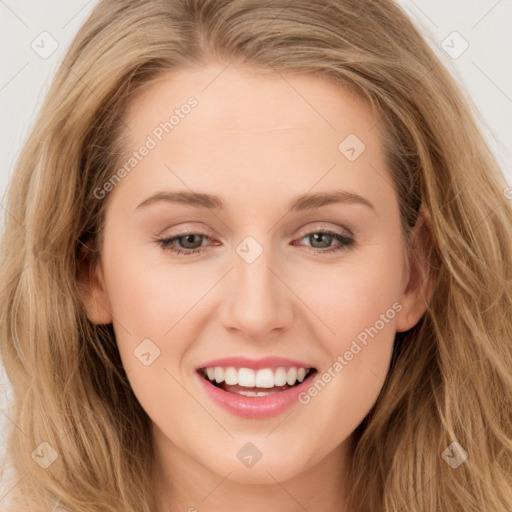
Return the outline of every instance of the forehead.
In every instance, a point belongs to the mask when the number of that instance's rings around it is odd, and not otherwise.
[[[130,185],[135,195],[148,194],[160,188],[201,191],[227,197],[230,191],[239,199],[245,195],[268,194],[269,185],[274,188],[276,200],[279,192],[287,192],[286,200],[314,189],[343,188],[356,193],[365,190],[375,197],[383,186],[391,187],[385,171],[376,118],[369,106],[360,98],[334,82],[313,75],[259,73],[256,69],[222,65],[211,65],[169,73],[147,87],[128,105],[124,120],[129,129],[127,137],[129,151],[127,157],[151,139],[153,147],[117,189]],[[192,97],[196,106],[186,108]]]
[[[348,128],[361,134],[367,129],[375,126],[376,119],[366,102],[343,85],[326,78],[309,74],[290,74],[262,72],[257,68],[229,65],[212,64],[205,66],[179,70],[162,75],[158,80],[145,87],[128,105],[125,115],[125,120],[136,135],[139,131],[147,132],[158,122],[162,121],[162,115],[166,119],[192,96],[197,99],[199,108],[194,109],[195,124],[208,128],[213,126],[224,131],[255,130],[274,130],[293,127],[336,131]],[[135,119],[138,125],[133,125]]]

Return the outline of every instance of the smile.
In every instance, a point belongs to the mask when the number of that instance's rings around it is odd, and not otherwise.
[[[300,362],[281,358],[267,358],[259,360],[251,360],[244,358],[228,358],[207,363],[196,369],[196,374],[205,393],[209,400],[226,411],[243,418],[262,419],[279,415],[298,401],[298,395],[310,386],[313,376],[317,373],[317,369]]]
[[[304,381],[314,370],[313,368],[293,367],[264,368],[256,370],[250,368],[222,367],[217,366],[215,367],[201,368],[202,376],[215,386],[225,391],[251,397],[265,396],[283,391]]]

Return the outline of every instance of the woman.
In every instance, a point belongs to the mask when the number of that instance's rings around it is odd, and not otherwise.
[[[19,160],[10,190],[2,259],[2,357],[14,391],[13,426],[9,440],[9,457],[19,481],[9,496],[16,510],[130,511],[311,510],[358,512],[375,511],[506,510],[512,507],[512,289],[512,213],[503,176],[477,128],[466,99],[403,12],[392,1],[272,1],[223,0],[125,1],[100,1],[72,43]]]

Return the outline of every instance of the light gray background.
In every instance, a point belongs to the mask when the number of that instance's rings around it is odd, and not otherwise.
[[[512,77],[510,61],[512,46],[512,0],[399,0],[413,18],[438,54],[473,100],[482,118],[482,129],[499,161],[509,184],[512,184]],[[33,119],[49,87],[52,78],[73,36],[96,4],[98,0],[53,0],[49,1],[23,0],[0,0],[0,131],[0,213],[4,208],[4,195],[15,161],[32,125]],[[3,453],[5,427],[9,421],[10,387],[0,364],[0,460]],[[11,487],[0,488],[0,503]],[[57,48],[49,57],[43,53],[52,50],[52,44],[58,44]],[[458,56],[467,43],[469,48]],[[448,55],[443,47],[453,55]]]

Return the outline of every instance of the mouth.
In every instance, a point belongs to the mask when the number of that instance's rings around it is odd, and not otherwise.
[[[198,368],[197,372],[200,376],[213,386],[228,393],[254,398],[261,397],[283,392],[287,390],[298,386],[307,380],[311,379],[313,375],[317,372],[316,368],[311,368],[292,366],[284,366],[263,368],[255,369],[243,367],[232,367],[214,366]]]

